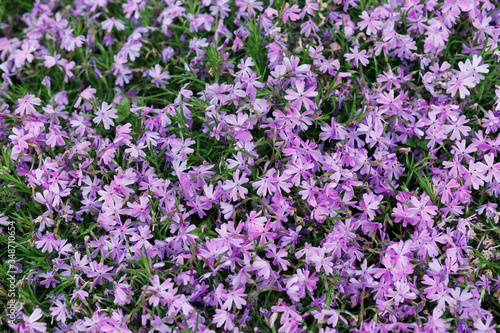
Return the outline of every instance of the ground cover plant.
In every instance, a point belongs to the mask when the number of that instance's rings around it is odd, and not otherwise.
[[[0,1],[0,258],[1,330],[21,332],[165,332],[496,332],[500,331],[500,236],[498,207],[500,190],[500,64],[500,11],[496,0],[308,0],[304,1],[206,0],[35,0]]]

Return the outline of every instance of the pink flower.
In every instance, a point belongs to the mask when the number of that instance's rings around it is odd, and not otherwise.
[[[406,300],[412,300],[417,298],[416,294],[412,292],[408,283],[400,281],[395,281],[394,284],[396,288],[395,290],[393,289],[388,289],[385,296],[393,300],[396,306],[405,301]]]
[[[472,88],[476,85],[473,76],[468,72],[459,72],[451,78],[449,83],[450,87],[445,91],[453,96],[454,96],[458,89],[459,94],[462,99],[471,94],[467,88],[467,87]]]
[[[13,114],[18,114],[22,117],[26,115],[40,116],[40,115],[36,110],[33,105],[40,105],[41,103],[41,99],[36,97],[32,94],[26,94],[22,99],[18,99],[18,107],[14,110]]]
[[[140,196],[139,201],[141,203],[133,202],[128,202],[127,205],[130,209],[127,209],[127,214],[137,218],[138,217],[141,222],[144,222],[150,219],[149,211],[151,206],[148,197],[144,196]]]
[[[495,333],[496,331],[496,325],[493,321],[493,316],[489,315],[485,318],[485,322],[483,324],[483,321],[478,319],[479,320],[476,320],[473,327],[477,329],[472,332],[473,333]]]
[[[327,255],[326,252],[325,248],[321,247],[319,248],[315,248],[311,254],[310,259],[314,264],[316,269],[316,272],[320,272],[322,268],[326,274],[331,274],[333,271],[333,262],[332,262],[334,258],[330,255]]]
[[[296,302],[300,301],[300,297],[299,293],[300,291],[300,287],[298,282],[298,278],[295,276],[287,280],[286,288],[284,288],[287,294],[290,298],[292,301]]]
[[[429,225],[432,220],[432,216],[436,215],[437,213],[437,207],[433,205],[430,201],[430,199],[427,195],[423,195],[419,201],[415,196],[411,197],[411,203],[415,206],[409,210],[411,212],[416,214],[420,214],[421,217],[423,221],[427,221]],[[430,205],[427,204],[430,203]]]
[[[130,58],[130,61],[135,61],[138,56],[139,58],[140,54],[140,50],[142,46],[140,42],[136,40],[132,40],[124,44],[119,53],[117,53],[125,58],[127,57]]]
[[[242,186],[243,184],[248,183],[249,179],[247,178],[245,174],[243,174],[240,178],[240,170],[238,169],[233,175],[233,180],[226,180],[225,184],[223,185],[223,189],[226,191],[230,191],[230,195],[233,201],[237,201],[239,196],[242,199],[244,199],[246,194],[248,193],[248,189]]]
[[[161,88],[165,88],[168,83],[168,81],[167,81],[170,77],[169,73],[167,72],[163,72],[161,66],[157,64],[147,72],[153,78],[152,83],[156,85],[156,87],[162,86],[161,87]]]
[[[51,207],[53,203],[54,194],[51,191],[47,190],[43,190],[43,194],[39,192],[35,193],[34,199],[38,202],[42,204],[46,205],[49,207]]]
[[[155,306],[159,306],[160,300],[163,306],[168,302],[173,301],[174,296],[177,290],[177,289],[172,288],[174,285],[171,279],[167,279],[162,283],[160,285],[160,280],[158,275],[154,275],[151,281],[152,286],[145,286],[141,289],[146,289],[145,294],[147,296],[151,296],[149,299],[149,304]]]
[[[24,128],[13,127],[12,131],[15,134],[13,134],[9,136],[9,138],[15,146],[16,145],[20,150],[24,150],[29,148],[29,146],[28,141],[29,141],[34,138],[33,134],[29,133],[25,133],[25,132]]]
[[[292,89],[287,89],[285,99],[289,101],[293,101],[291,106],[297,110],[301,110],[300,109],[303,103],[307,110],[314,109],[315,105],[314,101],[313,101],[308,98],[314,98],[319,94],[315,90],[314,86],[310,87],[307,91],[304,92],[305,83],[301,80],[297,80],[295,84],[296,86],[296,92]]]
[[[301,176],[305,179],[307,179],[311,174],[308,170],[312,169],[315,165],[310,161],[308,161],[304,163],[302,159],[298,158],[293,164],[289,165],[288,164],[286,170],[285,168],[284,174],[288,176],[288,178],[292,177],[292,183],[296,186],[300,186]]]
[[[30,40],[26,39],[23,43],[20,49],[15,50],[15,52],[13,52],[15,66],[19,68],[20,67],[24,65],[25,61],[29,63],[33,62],[34,56],[35,55],[31,54],[37,50],[39,46],[38,41],[34,39]]]
[[[276,171],[273,167],[266,172],[264,176],[260,178],[260,180],[253,183],[252,186],[257,189],[257,195],[264,196],[266,196],[268,192],[273,194],[275,190],[276,192],[276,186],[273,184],[275,183],[274,178]]]
[[[416,224],[417,222],[414,218],[416,214],[416,212],[414,211],[410,211],[410,207],[407,205],[402,205],[399,203],[397,203],[395,208],[393,208],[393,212],[392,215],[395,219],[395,222],[403,222],[403,227],[406,227],[408,223],[412,224]]]
[[[373,12],[369,15],[366,11],[363,11],[361,15],[359,17],[363,19],[362,21],[358,22],[358,27],[363,30],[363,29],[367,28],[366,32],[369,37],[371,34],[375,34],[381,29],[383,25],[380,21],[376,21],[374,17],[375,16]]]
[[[383,196],[382,195],[376,196],[372,193],[374,192],[371,192],[363,194],[363,199],[360,203],[360,207],[359,207],[363,212],[362,219],[366,219],[368,216],[370,220],[373,220],[375,216],[375,212],[378,210],[379,206],[380,203],[383,198]]]
[[[126,324],[121,322],[114,319],[112,319],[108,321],[108,323],[103,325],[101,329],[105,333],[132,333],[132,331],[127,328]]]
[[[300,289],[307,289],[311,294],[316,288],[317,290],[316,284],[319,280],[319,278],[315,276],[317,274],[315,273],[314,273],[310,275],[309,271],[305,269],[298,269],[297,272],[298,282],[302,284]]]
[[[139,234],[135,233],[131,234],[131,236],[129,240],[132,242],[138,242],[141,248],[143,244],[150,244],[147,240],[152,238],[153,237],[150,231],[150,229],[148,225],[144,225],[146,226],[142,226],[138,227]]]
[[[484,174],[483,175],[482,177],[484,181],[489,182],[493,179],[493,176],[497,182],[500,181],[500,162],[498,163],[494,163],[494,156],[491,152],[490,154],[484,156],[485,164],[481,162],[476,163],[476,170]]]
[[[37,322],[42,316],[42,312],[40,308],[36,308],[29,317],[23,314],[23,318],[24,322],[18,327],[19,331],[19,332],[26,333],[46,332],[47,327],[46,329],[47,324],[45,323],[37,323]]]
[[[315,33],[319,31],[319,29],[317,25],[310,19],[308,21],[304,22],[301,26],[301,34],[303,34],[307,37],[309,37],[311,33],[311,30]]]
[[[402,106],[403,100],[402,95],[398,95],[397,97],[394,97],[394,90],[390,90],[388,94],[382,93],[380,98],[377,99],[377,103],[381,104],[380,109],[384,111],[390,110],[391,112],[396,113],[400,112],[402,110]]]
[[[320,136],[321,140],[326,141],[330,141],[331,139],[338,140],[343,140],[345,139],[347,135],[347,131],[345,130],[344,126],[336,122],[334,117],[332,117],[331,121],[331,125],[326,124],[326,123],[321,126],[321,131]]]
[[[121,20],[113,18],[111,18],[104,20],[101,24],[102,28],[107,32],[110,33],[113,29],[114,26],[118,32],[125,29],[125,26]]]
[[[346,53],[345,56],[346,60],[353,60],[353,63],[356,68],[358,68],[358,60],[364,66],[366,66],[369,62],[368,57],[367,59],[367,54],[366,50],[362,50],[361,52],[358,52],[358,48],[356,45],[354,48],[350,48],[352,54]]]
[[[88,269],[87,276],[90,278],[95,276],[94,285],[103,285],[102,278],[104,278],[110,282],[114,280],[113,279],[114,273],[110,272],[113,268],[105,265],[96,261],[92,261],[89,266],[89,271]]]
[[[142,150],[146,147],[144,143],[140,143],[139,145],[130,144],[128,148],[125,151],[124,150],[125,154],[129,154],[131,159],[135,159],[144,157],[147,154]]]
[[[88,100],[86,101],[85,100],[84,106],[83,108],[87,110],[91,108],[91,106],[87,101],[91,101],[94,97],[94,94],[98,91],[90,86],[85,89],[85,90],[81,92],[74,106],[76,108],[77,108],[81,105],[82,99]]]
[[[468,123],[470,121],[464,116],[462,115],[458,118],[453,119],[453,120],[450,125],[443,125],[443,129],[444,129],[446,134],[447,134],[451,133],[450,138],[452,140],[458,140],[462,138],[462,136],[468,136],[469,132],[471,131],[471,127],[463,125]]]
[[[296,14],[301,12],[300,7],[296,4],[295,4],[290,7],[289,3],[286,3],[284,10],[282,15],[283,23],[285,23],[290,19],[291,21],[295,21],[299,19],[300,18],[300,14]]]
[[[61,302],[60,300],[56,300],[54,306],[50,307],[51,315],[56,317],[56,320],[62,322],[62,323],[66,323],[66,321],[67,317],[71,318],[71,316],[69,315],[66,303]]]
[[[237,309],[241,309],[243,305],[247,305],[247,302],[243,297],[247,296],[244,292],[244,288],[242,288],[235,290],[231,290],[230,292],[226,294],[226,300],[221,309],[230,310],[233,304],[234,304]]]
[[[99,314],[99,311],[95,311],[92,316],[91,318],[87,317],[84,318],[84,323],[82,324],[82,328],[86,328],[86,332],[93,333],[101,332],[101,330],[102,326],[106,324],[107,320],[106,321],[107,315],[108,314],[104,313]]]
[[[268,279],[271,275],[272,270],[270,265],[268,261],[263,259],[258,256],[255,256],[255,257],[252,267],[253,265],[253,270],[256,270],[258,275],[264,278],[264,279]]]
[[[224,325],[224,330],[229,331],[233,330],[234,326],[233,320],[235,315],[231,315],[228,311],[216,309],[216,313],[213,318],[214,322],[217,326],[218,327],[220,327]]]
[[[122,282],[120,283],[113,281],[114,285],[115,285],[114,292],[114,303],[119,305],[122,306],[130,303],[131,301],[130,296],[135,294],[132,290],[132,286],[128,284]]]
[[[111,127],[109,126],[114,126],[114,121],[110,118],[114,118],[114,119],[118,118],[117,111],[117,109],[111,108],[112,106],[105,102],[103,102],[102,106],[96,112],[97,116],[93,120],[94,123],[98,124],[103,123],[105,129],[107,130]]]
[[[278,266],[276,265],[280,265],[283,270],[285,272],[290,265],[289,261],[284,259],[288,256],[288,252],[281,248],[278,249],[275,244],[272,243],[268,245],[268,249],[266,249],[266,258],[270,259],[274,259],[273,261],[273,265]]]
[[[484,80],[484,76],[479,73],[483,73],[487,74],[489,72],[487,64],[479,65],[482,61],[482,57],[477,55],[473,55],[472,62],[468,58],[465,63],[461,62],[458,64],[461,72],[468,73],[466,72],[471,73],[473,78],[474,78],[475,84],[479,84],[481,80]]]

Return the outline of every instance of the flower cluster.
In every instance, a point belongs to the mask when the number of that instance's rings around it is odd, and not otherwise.
[[[18,332],[162,332],[449,332],[497,332],[500,318],[500,235],[498,206],[500,190],[500,88],[494,85],[500,83],[500,12],[495,0],[308,0],[304,1],[208,0],[198,1],[158,0],[37,0],[25,14],[14,13],[1,24],[0,53],[2,80],[0,87],[0,240],[5,241],[10,220],[17,228],[16,276],[18,289],[15,321],[2,317],[3,323]],[[0,271],[1,282],[7,281],[7,264]]]

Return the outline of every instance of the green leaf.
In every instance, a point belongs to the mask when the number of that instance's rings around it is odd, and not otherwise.
[[[430,140],[414,138],[415,139],[408,139],[406,143],[409,147],[416,148],[418,148],[422,150],[427,151],[428,149],[427,145]]]
[[[130,102],[128,98],[127,97],[123,97],[117,107],[117,113],[118,117],[116,120],[117,123],[121,123],[123,121],[131,114],[130,107]]]

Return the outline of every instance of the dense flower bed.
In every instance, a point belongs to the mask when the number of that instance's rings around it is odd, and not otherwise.
[[[500,192],[500,88],[499,9],[494,0],[308,0],[304,1],[206,0],[38,0],[33,4],[19,0],[0,3],[0,65],[3,83],[0,87],[0,230],[2,265],[0,269],[3,328],[20,332],[395,332],[497,332],[500,318],[500,251],[498,196]]]

